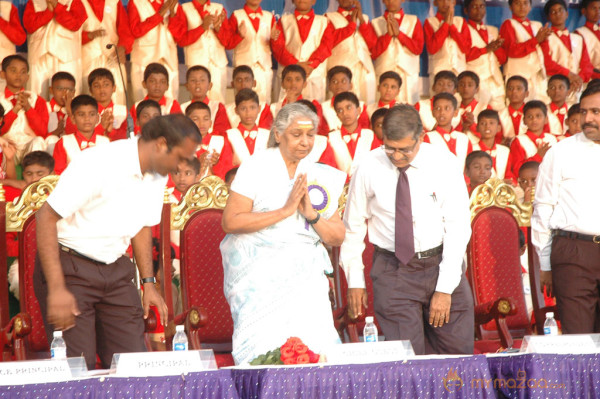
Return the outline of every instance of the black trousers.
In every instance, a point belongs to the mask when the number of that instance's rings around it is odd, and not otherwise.
[[[59,250],[62,268],[65,278],[67,289],[75,296],[80,313],[76,318],[74,327],[62,333],[67,346],[67,357],[84,355],[88,369],[96,369],[96,354],[98,354],[103,368],[110,368],[113,353],[146,351],[144,336],[143,310],[139,294],[133,282],[135,267],[127,257],[123,256],[110,265],[85,259]],[[52,341],[53,326],[47,323],[47,301],[48,287],[37,255],[34,273],[34,288],[43,316],[48,342]]]
[[[553,285],[553,290],[555,295],[563,333],[577,334],[600,333],[600,245],[592,242],[558,236],[554,236],[552,244],[551,253],[551,261]]]
[[[474,344],[474,315],[472,294],[464,273],[459,284],[451,295],[450,322],[435,328],[429,325],[429,307],[431,298],[435,291],[439,273],[439,266],[442,254],[419,260],[415,257],[405,265],[399,262],[394,254],[386,251],[375,251],[371,276],[373,282],[375,314],[386,340],[410,340],[416,354],[473,354]]]

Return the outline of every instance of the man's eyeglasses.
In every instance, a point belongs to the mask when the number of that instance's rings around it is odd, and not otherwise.
[[[402,154],[406,156],[413,154],[419,142],[418,139],[413,146],[409,148],[395,148],[389,147],[385,145],[381,145],[387,155],[390,156],[394,155],[396,152],[400,152]]]

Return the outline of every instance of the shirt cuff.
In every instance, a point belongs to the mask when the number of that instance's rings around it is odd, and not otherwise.
[[[539,257],[540,269],[542,271],[551,271],[551,269],[550,256],[545,256],[545,255]]]
[[[443,271],[445,267],[442,262],[440,265],[440,271],[439,273],[435,291],[448,294],[452,294],[460,282],[462,275],[462,268],[463,267],[459,266],[460,274],[452,271]]]
[[[348,285],[348,288],[366,288],[365,282],[364,271],[364,266],[360,265],[355,265],[354,267],[350,266],[346,272],[347,281]]]

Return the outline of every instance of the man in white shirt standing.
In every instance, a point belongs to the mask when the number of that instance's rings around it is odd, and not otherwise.
[[[532,240],[540,261],[540,281],[550,295],[555,294],[563,333],[576,334],[600,333],[600,213],[598,205],[598,178],[597,173],[600,168],[600,83],[589,85],[580,98],[582,132],[561,141],[547,152],[539,168],[532,219]]]
[[[472,294],[462,269],[463,256],[471,234],[469,204],[466,187],[455,156],[449,152],[423,142],[421,118],[413,106],[399,105],[390,109],[383,120],[383,147],[372,151],[361,162],[351,180],[344,218],[346,236],[341,249],[341,262],[348,280],[348,303],[352,312],[359,315],[367,304],[364,270],[362,262],[363,242],[367,228],[370,241],[375,247],[371,277],[373,282],[375,315],[387,340],[410,340],[416,354],[434,353],[445,354],[472,354],[474,343],[474,322]]]
[[[88,369],[94,369],[98,353],[103,368],[109,368],[113,353],[145,351],[143,317],[147,317],[150,305],[157,305],[164,326],[168,320],[166,305],[154,286],[155,280],[152,263],[151,227],[160,222],[164,191],[168,174],[176,169],[179,162],[193,158],[201,139],[198,129],[192,121],[183,115],[170,115],[156,118],[145,124],[139,139],[122,140],[89,149],[74,159],[63,173],[56,187],[36,215],[38,253],[34,275],[34,289],[40,305],[50,343],[53,330],[62,330],[67,347],[67,357],[85,355]],[[135,269],[126,252],[131,242],[144,291],[142,304],[134,283]]]

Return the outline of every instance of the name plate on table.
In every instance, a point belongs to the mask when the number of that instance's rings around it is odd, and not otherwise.
[[[113,355],[111,369],[111,373],[118,376],[129,377],[158,376],[184,374],[190,372],[197,372],[209,370],[216,370],[217,367],[213,351],[210,349],[206,350],[170,351],[123,353]]]
[[[50,360],[52,359],[24,361],[0,362],[0,386],[5,385],[16,385],[33,384],[66,381],[74,378],[83,376],[87,374],[87,369],[85,361],[83,357],[60,360]]]
[[[560,354],[583,354],[600,353],[600,334],[565,334],[567,335],[547,336],[528,336],[524,337],[520,352],[525,353]]]
[[[365,363],[387,362],[404,360],[415,355],[411,344],[409,340],[403,341],[393,341],[371,342],[352,343],[335,345],[330,346],[325,353],[327,359],[327,363],[340,364]]]

